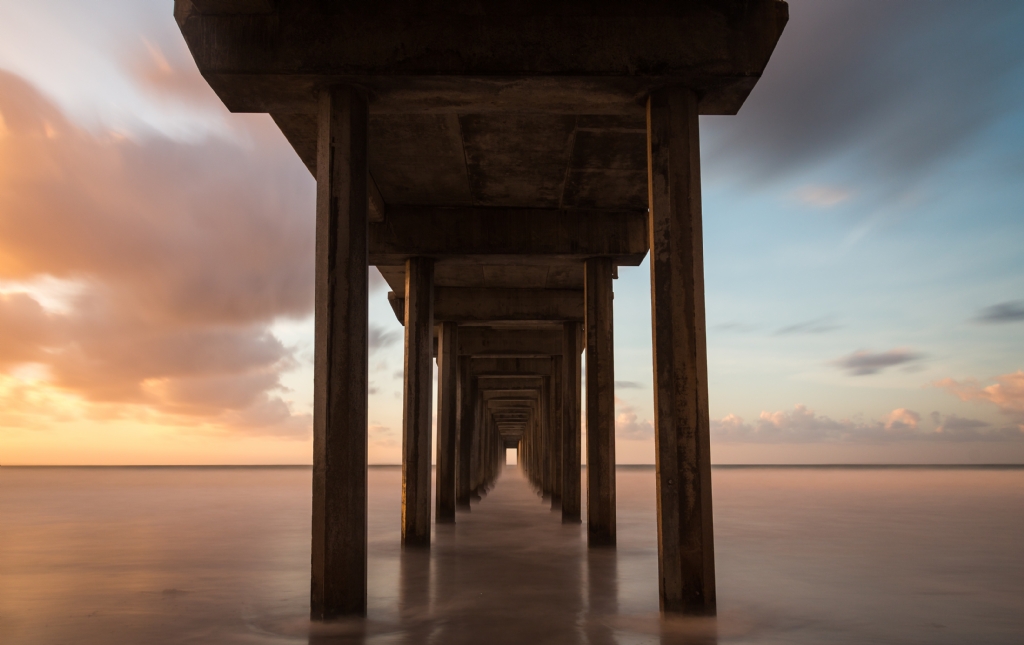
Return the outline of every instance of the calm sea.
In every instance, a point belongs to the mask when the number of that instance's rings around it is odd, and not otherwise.
[[[369,614],[366,620],[311,627],[307,620],[311,471],[307,468],[4,468],[0,468],[0,643],[7,645],[218,643],[477,643],[923,643],[1024,643],[1024,470],[1011,468],[716,468],[713,474],[719,618],[666,621],[658,619],[654,481],[652,468],[623,467],[618,470],[619,549],[588,552],[581,527],[563,525],[512,466],[489,494],[453,526],[438,528],[429,554],[399,548],[400,468],[370,468]]]

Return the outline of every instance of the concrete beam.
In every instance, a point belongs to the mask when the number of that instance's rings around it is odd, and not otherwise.
[[[545,330],[511,329],[477,326],[462,326],[460,330],[458,351],[460,355],[478,355],[496,356],[505,354],[510,355],[527,355],[546,356],[559,355],[562,350],[561,329]]]
[[[549,376],[553,367],[553,362],[549,357],[541,358],[480,358],[470,357],[470,368],[472,373],[479,377],[494,376],[506,379],[513,378],[529,378],[539,376]]]
[[[434,292],[435,320],[439,322],[484,323],[499,321],[527,322],[564,321],[583,321],[583,292],[578,290],[548,289],[486,289],[437,287]],[[404,320],[404,298],[393,292],[388,292],[389,303],[399,320]]]
[[[174,16],[201,72],[232,112],[265,112],[277,109],[306,110],[317,84],[351,82],[370,88],[379,110],[476,112],[513,106],[517,109],[554,110],[572,114],[583,105],[606,113],[636,109],[635,98],[669,82],[684,82],[701,91],[703,113],[735,113],[763,71],[788,18],[787,4],[773,0],[734,2],[669,3],[650,0],[591,3],[553,2],[530,5],[530,12],[514,1],[487,3],[467,12],[460,4],[429,5],[428,10],[406,0],[389,0],[366,5],[346,2],[343,12],[315,0],[273,2],[274,13],[252,13],[254,7],[262,8],[267,0],[238,2],[240,15],[206,15],[203,7],[224,11],[233,4],[227,0],[175,0]]]
[[[369,256],[371,264],[381,266],[401,265],[409,257],[421,256],[441,259],[477,257],[490,262],[503,261],[513,265],[518,257],[529,257],[532,262],[539,256],[579,262],[588,257],[608,256],[618,265],[639,266],[647,252],[646,212],[612,212],[577,210],[514,208],[454,208],[390,207],[385,222],[371,224],[369,228]]]

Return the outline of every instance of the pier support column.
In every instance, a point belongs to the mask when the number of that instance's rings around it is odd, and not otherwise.
[[[367,570],[367,420],[368,378],[367,133],[368,113],[366,97],[356,89],[342,87],[323,91],[319,97],[318,118],[315,276],[315,329],[311,581],[311,619],[320,620],[349,615],[365,615]]]
[[[563,404],[562,409],[562,523],[581,523],[581,425],[580,421],[581,403],[581,370],[580,349],[581,336],[579,322],[568,322],[563,324],[562,375]]]
[[[470,359],[466,357],[459,357],[459,410],[456,479],[456,496],[455,501],[457,509],[466,511],[470,510],[471,487],[471,455],[474,429],[476,393],[475,380],[470,373]]]
[[[549,421],[552,429],[550,446],[552,457],[551,486],[552,484],[551,507],[554,511],[561,508],[563,459],[562,455],[563,444],[562,429],[562,356],[553,356],[550,394]]]
[[[433,260],[426,258],[409,258],[406,262],[404,399],[403,404],[403,449],[402,544],[410,546],[428,546],[430,542],[430,507],[432,392],[433,316]]]
[[[593,546],[615,545],[616,540],[615,452],[614,415],[614,369],[613,342],[612,263],[610,258],[598,257],[586,259],[584,273],[587,398],[588,545]]]
[[[684,88],[666,88],[652,93],[647,104],[652,311],[657,475],[660,606],[665,613],[715,614],[716,602],[713,538],[703,260],[698,115],[696,95]]]
[[[452,322],[444,322],[439,326],[438,343],[438,391],[435,487],[435,523],[451,523],[455,521],[455,472],[458,405],[457,378],[457,324]]]

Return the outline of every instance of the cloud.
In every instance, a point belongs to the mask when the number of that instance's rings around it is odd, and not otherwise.
[[[862,350],[854,352],[848,356],[838,359],[834,363],[852,375],[859,376],[876,374],[888,367],[904,364],[920,359],[921,355],[905,349],[897,348],[885,352],[877,353]]]
[[[369,350],[371,353],[379,349],[385,348],[392,345],[402,338],[403,332],[396,330],[387,331],[383,326],[371,324],[368,331],[368,340]]]
[[[982,308],[974,320],[984,323],[996,323],[1017,322],[1024,321],[1024,301],[1009,301]]]
[[[822,208],[830,208],[848,199],[851,195],[850,191],[834,187],[824,186],[808,186],[796,191],[796,197],[801,201],[810,205]]]
[[[977,381],[970,379],[961,382],[948,378],[932,383],[937,387],[943,388],[963,401],[982,401],[994,405],[1015,424],[1020,433],[1024,433],[1024,371],[1018,370],[1017,372],[1000,375],[995,378],[996,383],[983,387]]]
[[[884,424],[885,429],[891,431],[914,430],[918,428],[921,418],[919,414],[913,411],[903,408],[894,409],[885,419]]]
[[[1014,97],[1024,63],[1024,49],[1018,46],[1020,30],[1024,27],[1024,5],[1013,3],[912,2],[792,0],[789,21],[765,73],[737,116],[705,118],[702,122],[702,154],[707,176],[739,176],[765,182],[841,159],[854,163],[845,174],[853,182],[869,179],[898,190],[937,165],[956,156],[989,126],[1018,108]]]
[[[401,446],[400,439],[394,431],[390,427],[379,424],[371,423],[368,427],[368,440],[372,443],[382,447],[394,447]]]
[[[638,382],[632,381],[617,381],[613,382],[616,389],[643,389],[644,385]]]
[[[776,335],[811,334],[820,334],[839,329],[840,325],[837,324],[832,317],[824,317],[816,319],[810,320],[790,325],[780,329],[776,333]]]
[[[654,437],[654,430],[652,422],[646,419],[639,419],[635,409],[617,396],[615,400],[617,414],[615,419],[616,437],[625,440],[645,440]]]
[[[199,72],[194,63],[183,39],[177,38],[170,42],[162,43],[142,37],[138,46],[129,48],[120,58],[129,62],[128,72],[142,88],[169,100],[186,104],[196,107],[204,107],[219,111],[224,111],[223,104]]]
[[[297,366],[296,357],[268,329],[277,318],[304,319],[313,310],[314,182],[269,120],[246,122],[262,143],[258,152],[237,141],[214,138],[184,144],[158,135],[136,140],[112,134],[93,134],[77,127],[23,79],[0,69],[0,112],[5,127],[0,142],[0,283],[29,285],[40,280],[77,285],[58,311],[27,287],[0,295],[0,369],[9,371],[22,363],[41,363],[51,385],[110,411],[101,404],[134,405],[183,423],[219,423],[226,431],[306,437],[310,415],[291,411],[279,375]]]
[[[835,442],[872,443],[899,441],[959,441],[970,440],[987,441],[1024,440],[1024,432],[1004,428],[994,429],[985,422],[959,418],[952,415],[942,418],[932,415],[937,428],[930,431],[920,426],[921,416],[916,412],[903,408],[895,409],[879,421],[836,420],[817,414],[803,405],[797,405],[792,410],[772,412],[763,411],[755,423],[747,423],[741,417],[731,414],[721,419],[711,421],[712,438],[717,441],[739,443],[810,443]]]

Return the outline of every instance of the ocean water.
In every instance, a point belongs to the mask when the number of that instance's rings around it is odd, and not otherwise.
[[[713,475],[719,615],[715,619],[661,620],[658,615],[653,468],[618,468],[618,549],[587,551],[583,527],[564,525],[513,467],[508,467],[491,492],[453,525],[437,527],[430,551],[403,552],[399,545],[400,468],[370,468],[369,606],[367,619],[319,625],[308,623],[310,476],[309,468],[0,468],[0,642],[5,645],[225,643],[475,643],[585,643],[592,644],[689,643],[1024,643],[1024,468],[716,468]]]

